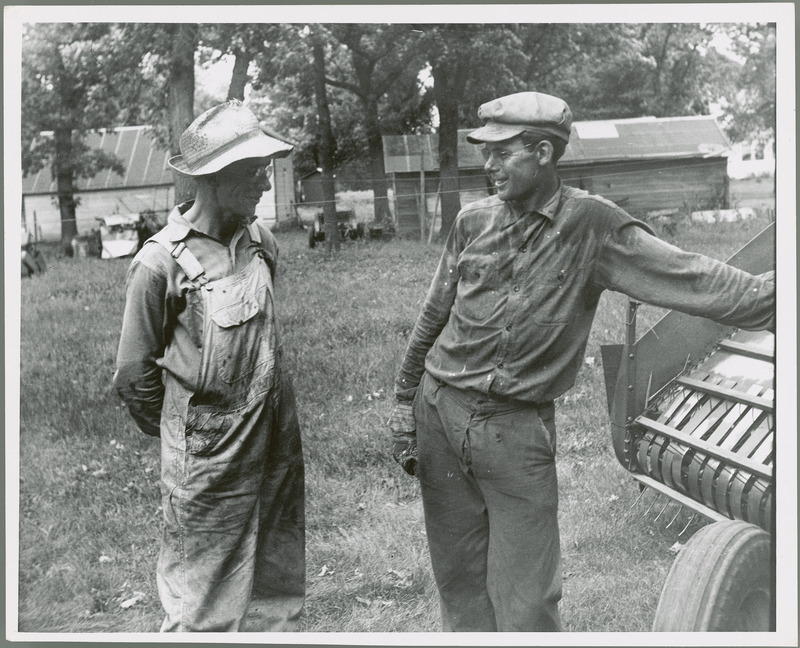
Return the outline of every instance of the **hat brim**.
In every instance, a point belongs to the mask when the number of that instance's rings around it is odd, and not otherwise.
[[[258,136],[241,143],[221,153],[206,163],[194,168],[189,168],[183,155],[174,156],[168,160],[169,166],[180,173],[191,176],[207,175],[218,171],[232,163],[243,159],[264,157],[275,158],[282,158],[288,156],[294,150],[292,146],[280,140],[262,134]]]
[[[487,142],[498,142],[510,139],[520,134],[526,130],[524,127],[520,126],[492,123],[487,123],[486,125],[478,129],[467,134],[466,138],[468,142],[475,144]]]
[[[485,143],[492,143],[504,141],[512,138],[524,132],[528,132],[545,136],[552,136],[568,142],[570,136],[556,129],[543,126],[504,124],[493,122],[489,122],[483,127],[469,133],[466,137],[467,141],[474,144]]]

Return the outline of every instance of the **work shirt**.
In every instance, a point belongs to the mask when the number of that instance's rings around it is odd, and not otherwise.
[[[574,383],[583,358],[599,298],[604,289],[622,292],[639,301],[709,318],[723,324],[752,329],[775,329],[775,273],[754,276],[702,255],[685,252],[655,237],[651,229],[611,202],[587,192],[561,184],[554,195],[540,211],[518,213],[495,195],[468,205],[458,214],[414,329],[396,380],[395,394],[399,402],[413,401],[423,370],[452,387],[530,403],[547,402],[566,392]]]
[[[151,243],[145,245],[133,259],[126,279],[126,301],[114,380],[114,386],[128,407],[132,416],[143,432],[158,436],[164,391],[161,371],[168,372],[190,393],[197,391],[203,331],[203,314],[186,309],[186,293],[197,289],[163,246]],[[252,246],[260,246],[252,241],[246,228],[239,227],[227,246],[182,217],[191,204],[186,202],[169,213],[167,226],[171,243],[185,242],[200,263],[209,282],[243,270],[253,258]],[[260,248],[264,250],[270,269],[274,269],[278,254],[277,243],[271,232],[262,227]]]

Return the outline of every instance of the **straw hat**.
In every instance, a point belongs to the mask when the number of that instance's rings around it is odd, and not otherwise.
[[[282,141],[269,136],[263,132],[255,115],[237,99],[214,107],[205,112],[195,119],[180,137],[180,149],[182,154],[172,157],[168,162],[173,169],[186,175],[195,176],[213,173],[238,160],[256,157],[286,157],[294,147]]]

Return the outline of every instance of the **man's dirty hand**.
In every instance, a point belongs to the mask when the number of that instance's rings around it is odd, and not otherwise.
[[[418,464],[416,438],[416,425],[412,405],[398,402],[393,409],[388,422],[388,426],[392,432],[393,440],[392,455],[394,459],[409,475],[418,476]]]
[[[403,442],[393,442],[392,455],[395,461],[410,475],[418,477],[418,465],[417,446],[415,440]]]

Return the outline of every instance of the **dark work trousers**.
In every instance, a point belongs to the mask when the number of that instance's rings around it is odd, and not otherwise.
[[[558,494],[555,461],[555,427],[553,403],[537,406],[505,402],[450,387],[425,373],[415,402],[421,490],[432,566],[440,597],[444,631],[561,631],[558,603],[561,597],[561,561],[557,515]]]

